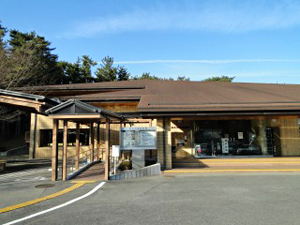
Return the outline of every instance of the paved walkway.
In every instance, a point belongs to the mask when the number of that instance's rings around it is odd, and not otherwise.
[[[71,180],[95,180],[99,181],[100,180],[104,180],[105,176],[105,172],[104,163],[97,163],[86,170],[77,176],[73,179]]]
[[[172,173],[178,172],[178,173],[182,172],[186,173],[191,172],[191,173],[196,172],[300,172],[300,157],[273,157],[267,158],[227,158],[197,159],[191,159],[193,158],[185,159],[177,159],[173,160],[173,168]]]

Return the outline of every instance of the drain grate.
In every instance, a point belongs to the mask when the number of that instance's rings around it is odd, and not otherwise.
[[[55,186],[55,184],[39,184],[41,185],[36,185],[35,188],[50,188]]]

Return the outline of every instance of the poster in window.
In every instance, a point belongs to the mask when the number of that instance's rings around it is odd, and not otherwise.
[[[238,139],[243,139],[243,132],[238,132]]]

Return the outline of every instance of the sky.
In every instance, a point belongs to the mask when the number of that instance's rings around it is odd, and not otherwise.
[[[199,81],[209,77],[226,75],[224,76],[235,77],[234,82],[286,83],[291,84],[300,84],[300,1],[286,0],[279,1],[275,0],[189,0],[88,0],[84,1],[80,0],[0,0],[0,19],[2,26],[24,32],[34,31],[39,35],[44,36],[56,48],[55,53],[59,55],[59,60],[74,62],[81,56],[86,54],[99,63],[106,56],[113,57],[116,65],[124,66],[134,76],[147,72],[160,77],[171,77],[186,76],[192,80]]]

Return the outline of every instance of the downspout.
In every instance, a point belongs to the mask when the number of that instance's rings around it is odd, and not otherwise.
[[[164,165],[163,167],[165,170],[166,166],[166,136],[165,138],[166,132],[166,125],[165,116],[163,119],[163,152],[164,158],[163,162],[164,160]]]

